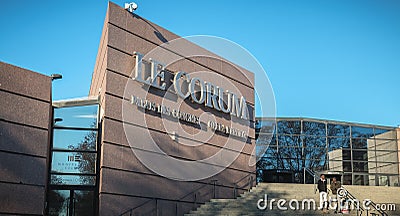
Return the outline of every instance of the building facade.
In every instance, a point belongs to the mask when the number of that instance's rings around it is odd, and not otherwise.
[[[395,127],[391,127],[324,120],[308,118],[277,118],[276,130],[273,133],[273,137],[268,149],[260,161],[257,168],[259,181],[274,182],[307,183],[313,182],[313,174],[325,173],[338,175],[345,185],[397,186],[399,186],[399,141],[400,129]],[[256,131],[263,126],[263,119],[259,118]]]
[[[0,130],[0,214],[29,215],[182,215],[213,198],[234,198],[253,187],[256,182],[256,165],[250,163],[255,146],[254,113],[254,74],[237,66],[194,44],[185,41],[185,50],[160,48],[163,55],[150,58],[146,54],[163,44],[170,44],[180,37],[157,25],[114,4],[109,3],[92,78],[89,95],[83,98],[52,101],[51,96],[52,78],[4,63],[0,63]],[[217,101],[211,97],[217,85],[225,90],[218,95],[229,95],[231,104]],[[162,67],[161,62],[167,63],[170,56],[180,56],[179,60]],[[187,50],[202,54],[202,56],[187,57]],[[178,92],[190,96],[180,100]],[[197,71],[208,72],[204,76]],[[169,161],[180,161],[177,165]],[[222,111],[223,107],[232,111]],[[232,161],[224,160],[233,157]],[[149,144],[157,144],[156,148]]]
[[[171,44],[180,37],[161,27],[112,3],[109,3],[88,96],[83,98],[52,101],[52,77],[0,62],[0,214],[15,215],[182,215],[214,198],[235,198],[255,185],[257,181],[299,183],[311,183],[316,172],[339,175],[344,184],[399,186],[399,142],[400,132],[398,128],[367,125],[311,119],[278,118],[275,130],[274,122],[261,118],[256,121],[254,114],[254,74],[204,49],[186,41],[184,47],[159,46],[163,44]],[[268,148],[256,167],[255,160],[256,145]],[[149,58],[145,55],[158,48],[163,55]],[[180,58],[164,67],[160,62],[167,62],[171,56]],[[229,97],[228,103],[215,99]],[[201,55],[188,56],[187,50]],[[267,127],[262,134],[256,132],[263,127]],[[183,101],[178,98],[182,95],[187,95]],[[216,86],[227,91],[216,91]]]

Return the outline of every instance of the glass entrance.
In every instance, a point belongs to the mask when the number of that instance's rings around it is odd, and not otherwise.
[[[54,108],[52,142],[50,155],[51,165],[49,171],[49,185],[47,193],[47,209],[48,215],[61,216],[87,216],[96,215],[97,208],[98,180],[97,171],[99,166],[98,155],[98,142],[99,132],[98,111],[99,107],[96,100],[81,100],[73,103],[64,103],[58,104],[57,102],[53,103]]]
[[[49,204],[49,215],[65,216],[82,215],[93,215],[94,203],[94,191],[76,190],[50,190],[48,199],[52,201]]]

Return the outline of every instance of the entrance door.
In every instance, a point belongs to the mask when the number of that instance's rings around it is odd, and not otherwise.
[[[49,202],[49,215],[53,216],[64,216],[93,215],[94,205],[94,192],[87,190],[50,190],[48,195],[51,202]]]

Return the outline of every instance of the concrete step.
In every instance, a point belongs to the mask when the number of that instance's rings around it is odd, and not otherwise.
[[[312,185],[295,184],[267,183],[260,183],[255,187],[254,187],[249,191],[242,194],[237,199],[213,199],[209,202],[190,212],[187,216],[214,215],[227,215],[231,216],[240,215],[287,215],[291,216],[306,215],[322,215],[322,211],[318,210],[281,210],[277,209],[277,200],[284,199],[289,203],[289,200],[294,199],[298,200],[301,208],[301,201],[305,199],[314,199],[318,207],[319,194],[314,192],[316,186]],[[367,199],[371,199],[377,203],[396,203],[400,204],[400,196],[397,195],[400,193],[400,188],[390,188],[394,190],[380,187],[364,187],[360,186],[356,187],[345,187],[360,200]],[[259,210],[257,207],[257,201],[264,198],[265,194],[267,194],[269,202],[274,199],[276,200],[273,206],[273,210],[269,209],[269,203],[267,210]],[[394,212],[386,212],[390,215],[400,215],[398,211]],[[349,215],[357,215],[357,210],[352,210]],[[329,213],[323,215],[336,215],[332,209]],[[391,199],[394,202],[387,202]],[[288,208],[288,203],[284,204]],[[364,212],[363,216],[367,214]],[[374,212],[373,210],[368,213]],[[396,210],[400,210],[397,207]]]

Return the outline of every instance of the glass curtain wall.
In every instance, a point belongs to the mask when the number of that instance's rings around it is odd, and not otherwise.
[[[257,165],[258,181],[270,182],[313,183],[313,177],[310,173],[335,173],[339,174],[343,184],[352,185],[368,185],[391,186],[399,186],[399,147],[397,137],[397,129],[393,127],[386,127],[370,125],[364,125],[323,120],[289,118],[289,119],[277,118],[277,126],[268,149]],[[256,134],[263,126],[263,120],[259,118],[256,127]],[[263,139],[261,134],[257,134],[257,141]]]

